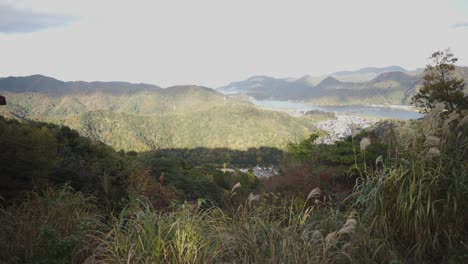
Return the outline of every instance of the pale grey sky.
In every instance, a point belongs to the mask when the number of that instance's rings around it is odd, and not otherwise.
[[[299,77],[306,74],[319,75],[341,70],[350,70],[371,66],[399,65],[409,69],[424,67],[427,62],[426,58],[435,50],[451,47],[461,65],[468,65],[468,0],[330,0],[314,1],[286,0],[282,1],[268,0],[186,0],[149,1],[87,0],[0,0],[0,76],[22,76],[40,73],[64,80],[106,81],[115,80],[152,83],[164,87],[179,84],[195,84],[215,87],[256,75],[267,75],[275,77]]]

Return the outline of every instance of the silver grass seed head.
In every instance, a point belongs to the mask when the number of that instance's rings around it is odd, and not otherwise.
[[[434,158],[440,156],[440,150],[434,147],[431,147],[427,152],[426,154],[426,158]]]
[[[354,234],[355,231],[357,226],[357,221],[353,218],[349,218],[345,223],[342,228],[338,231],[338,234],[342,235],[343,234]]]
[[[315,230],[312,232],[311,239],[312,241],[317,242],[321,241],[323,238],[322,232],[319,230]]]
[[[349,242],[347,243],[346,243],[342,246],[342,250],[344,251],[348,251],[352,248],[352,244]]]
[[[355,137],[357,133],[356,125],[353,123],[354,124],[350,124],[349,127],[350,128],[352,137]]]
[[[302,232],[301,237],[301,239],[315,243],[321,242],[323,239],[323,235],[321,231],[319,230],[313,230],[311,231],[306,229]]]
[[[457,128],[458,129],[459,129],[467,125],[468,123],[468,115],[467,115],[458,123]]]
[[[446,110],[446,107],[444,103],[438,103],[425,117],[425,119],[431,119],[439,115]]]
[[[260,195],[255,195],[252,193],[250,193],[248,197],[248,201],[249,205],[253,202],[255,201],[259,201],[260,199]]]
[[[233,193],[236,189],[241,187],[241,186],[240,182],[239,182],[235,184],[231,190],[231,193]]]
[[[336,241],[338,235],[336,231],[330,233],[325,237],[325,241],[327,245],[330,245]]]
[[[317,188],[315,188],[308,194],[307,199],[316,198],[320,196],[322,192],[318,186]]]
[[[449,124],[455,120],[457,120],[460,116],[459,114],[455,113],[451,113],[448,118],[444,123],[444,127],[447,127]]]
[[[381,155],[377,157],[375,161],[376,166],[377,166],[379,162],[383,164],[383,156]]]
[[[366,138],[361,139],[360,143],[360,147],[361,151],[363,151],[371,144],[371,140],[369,138],[365,137]]]
[[[440,139],[438,137],[431,135],[426,137],[426,141],[424,142],[424,146],[433,147],[435,147],[439,146],[440,143]]]

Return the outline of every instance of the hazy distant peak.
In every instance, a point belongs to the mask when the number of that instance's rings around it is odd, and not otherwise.
[[[176,86],[171,86],[164,89],[167,90],[173,89],[178,90],[199,90],[197,89],[204,90],[214,90],[212,89],[207,87],[195,85],[174,85]]]
[[[391,79],[392,80],[399,80],[397,81],[403,80],[414,79],[415,77],[410,75],[403,72],[398,71],[394,71],[392,72],[385,72],[380,74],[370,81],[371,82],[378,82],[387,80]]]
[[[16,77],[11,76],[4,78],[0,80],[0,90],[10,91],[15,92],[40,92],[45,89],[50,92],[58,91],[63,88],[64,82],[58,80],[53,78],[37,74],[36,75]]]
[[[247,79],[247,81],[254,82],[260,82],[270,79],[275,79],[275,78],[267,76],[261,75],[256,75],[258,76],[253,76]]]
[[[17,76],[19,77],[11,76],[4,78],[7,79],[16,80],[33,81],[54,81],[62,83],[64,82],[51,77],[39,74],[33,74],[35,75],[25,76]]]
[[[305,75],[301,77],[296,79],[296,81],[305,82],[306,82],[312,78],[314,77],[310,75]]]
[[[334,85],[341,84],[342,82],[331,76],[328,76],[319,83],[318,86],[322,86],[326,85],[326,86],[330,85]]]
[[[173,93],[183,93],[198,92],[209,93],[219,95],[223,95],[214,89],[202,86],[192,85],[175,85],[177,86],[172,86],[165,89],[163,89],[163,91],[170,94]]]
[[[403,72],[407,71],[405,69],[399,66],[390,66],[386,67],[380,67],[382,68],[376,67],[367,67],[352,71],[341,71],[335,72],[330,75],[334,76],[341,76],[355,74],[377,74],[387,72],[394,72],[396,71]]]

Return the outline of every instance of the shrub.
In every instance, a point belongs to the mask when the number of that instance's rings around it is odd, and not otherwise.
[[[150,202],[154,208],[161,209],[168,208],[174,200],[179,200],[179,194],[177,190],[172,186],[164,185],[164,175],[160,176],[158,182],[148,169],[138,168],[128,177],[127,182],[131,193],[147,197]]]

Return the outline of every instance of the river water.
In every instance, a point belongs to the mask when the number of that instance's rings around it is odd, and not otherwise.
[[[316,106],[294,101],[265,100],[258,100],[250,97],[249,101],[262,108],[276,110],[286,110],[300,112],[304,111],[317,110],[328,112],[344,113],[349,114],[371,116],[381,118],[390,118],[407,120],[408,119],[417,119],[423,117],[423,115],[417,112],[401,109],[382,106],[368,106],[364,105],[342,106]]]

